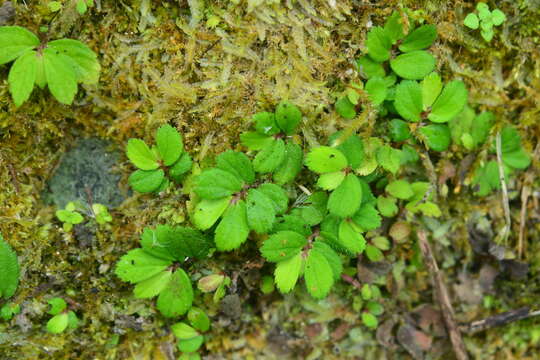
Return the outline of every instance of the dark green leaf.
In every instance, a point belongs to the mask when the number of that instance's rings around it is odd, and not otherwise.
[[[138,170],[132,173],[129,177],[128,181],[131,187],[136,191],[142,193],[147,193],[155,191],[159,188],[164,178],[164,171],[160,169],[156,170],[152,170],[148,171],[142,170]]]
[[[216,158],[216,167],[222,170],[227,171],[233,175],[237,178],[242,180],[249,185],[255,181],[255,173],[252,165],[250,159],[243,153],[230,150],[222,153]]]
[[[246,198],[247,218],[249,228],[260,234],[266,233],[271,229],[275,219],[275,206],[273,201],[261,191],[256,189],[250,189]]]
[[[346,119],[352,119],[357,116],[356,115],[355,105],[351,103],[351,102],[347,96],[343,96],[337,100],[335,104],[336,112]]]
[[[183,269],[179,268],[172,275],[167,285],[159,294],[156,305],[158,309],[163,316],[171,318],[180,316],[186,313],[191,308],[194,296],[191,281],[189,277]]]
[[[390,57],[390,52],[392,44],[391,39],[386,32],[382,27],[373,27],[368,33],[367,37],[366,44],[368,51],[369,56],[374,60],[378,62],[382,62],[388,60]]]
[[[362,77],[366,78],[377,77],[384,77],[386,74],[383,65],[380,63],[373,61],[369,56],[365,55],[357,59],[356,64],[359,71]]]
[[[449,127],[443,124],[434,124],[421,127],[419,131],[425,138],[426,143],[429,148],[435,151],[439,151],[439,152],[447,150],[449,146],[451,141],[451,137]]]
[[[294,180],[300,171],[302,167],[303,163],[303,156],[304,154],[302,148],[298,145],[292,142],[287,142],[285,145],[285,158],[284,160],[273,173],[273,179],[277,184],[282,185],[290,182]]]
[[[437,36],[437,30],[435,25],[424,25],[419,27],[406,36],[403,41],[399,47],[400,50],[404,52],[409,52],[424,49],[432,45]]]
[[[231,204],[225,212],[221,221],[217,227],[215,233],[215,241],[217,249],[221,251],[229,251],[237,248],[246,241],[250,231],[249,229],[245,202],[242,200],[238,200],[235,204]]]
[[[255,170],[260,173],[265,173],[272,172],[282,164],[285,158],[285,145],[283,139],[276,139],[267,146],[260,151],[255,157],[253,161],[253,166]]]
[[[358,177],[353,174],[348,174],[340,185],[330,195],[328,201],[328,209],[331,214],[344,218],[351,216],[359,209],[362,201],[362,189]]]
[[[265,241],[260,249],[262,255],[267,261],[274,262],[279,262],[290,258],[300,253],[301,249],[307,244],[306,238],[302,235],[293,231],[281,231],[272,235]]]
[[[217,199],[229,196],[241,190],[243,185],[241,180],[227,171],[215,168],[214,168],[203,171],[196,179],[195,193],[203,199]]]
[[[287,135],[293,135],[296,131],[299,124],[302,118],[302,114],[298,107],[286,101],[283,101],[278,104],[275,113],[276,122],[279,128]]]
[[[404,121],[400,119],[392,119],[389,123],[389,130],[390,136],[394,142],[402,142],[410,138],[411,135],[408,124]]]
[[[276,215],[284,214],[288,207],[288,203],[289,199],[285,190],[277,185],[270,183],[265,183],[256,188],[265,195],[272,200],[274,207]]]
[[[175,182],[179,183],[183,178],[186,173],[191,170],[193,162],[191,157],[188,152],[183,152],[178,161],[171,166],[169,170],[169,175]]]

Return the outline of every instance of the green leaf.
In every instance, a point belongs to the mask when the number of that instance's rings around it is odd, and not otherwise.
[[[68,57],[60,53],[56,53],[56,50],[47,48],[43,50],[43,62],[47,83],[50,91],[53,95],[60,103],[68,105],[72,103],[77,92],[77,81],[74,62]]]
[[[188,340],[196,337],[200,335],[198,331],[192,327],[185,323],[181,322],[171,325],[171,330],[175,336],[176,337],[181,340]]]
[[[288,207],[288,203],[289,199],[285,190],[279,186],[271,183],[265,183],[256,188],[265,195],[272,200],[274,207],[276,215],[284,214]]]
[[[280,130],[277,125],[274,113],[266,112],[260,112],[253,115],[252,119],[255,123],[255,127],[258,133],[262,135],[270,136],[278,134]]]
[[[311,229],[308,225],[306,221],[299,215],[293,214],[295,215],[284,215],[278,218],[275,223],[272,231],[276,233],[280,231],[291,231],[296,232],[306,237],[311,234]]]
[[[198,280],[198,288],[201,292],[206,293],[212,292],[216,290],[220,286],[224,283],[225,277],[224,275],[218,274],[211,274],[213,275],[208,275],[203,277]]]
[[[156,170],[159,166],[158,159],[156,155],[148,146],[143,140],[139,139],[129,139],[127,144],[126,151],[127,156],[132,163],[138,168],[142,170]]]
[[[530,165],[531,161],[529,154],[525,152],[522,148],[515,151],[507,153],[503,153],[502,159],[504,164],[514,169],[525,169]]]
[[[240,179],[249,185],[255,181],[255,173],[252,165],[250,159],[243,153],[229,150],[224,152],[217,156],[216,161],[216,167],[220,169],[228,172],[235,176],[236,178]]]
[[[383,145],[377,149],[376,156],[377,161],[380,166],[394,174],[398,171],[400,166],[401,152],[397,149],[395,149],[387,145]]]
[[[268,146],[274,141],[273,137],[263,135],[257,132],[246,132],[241,134],[240,135],[240,139],[242,144],[251,150],[262,150]]]
[[[362,77],[366,78],[377,77],[382,77],[386,76],[384,68],[382,64],[374,61],[368,56],[361,56],[361,57],[357,59],[356,64],[359,71]]]
[[[364,148],[362,141],[357,135],[351,135],[338,144],[338,140],[341,140],[342,131],[338,131],[330,136],[329,141],[329,145],[337,149],[343,153],[347,159],[349,165],[354,169],[358,168],[362,163],[365,157]]]
[[[501,132],[501,148],[502,154],[510,153],[521,149],[521,138],[518,132],[514,127],[510,126],[505,126]]]
[[[185,353],[193,353],[198,350],[203,343],[205,338],[201,335],[191,339],[183,340],[179,340],[177,345],[179,350]]]
[[[171,229],[170,236],[167,242],[166,246],[172,256],[178,261],[183,261],[187,258],[203,259],[206,258],[212,245],[212,241],[203,233],[190,227],[176,226]]]
[[[0,269],[3,269],[0,273],[0,298],[4,298],[6,299],[12,296],[15,292],[19,284],[20,270],[17,256],[11,247],[3,238],[0,233]]]
[[[11,68],[8,76],[9,88],[10,92],[12,95],[14,102],[17,107],[21,105],[29,98],[34,86],[36,80],[38,63],[36,51],[28,51],[18,58],[16,59]]]
[[[35,83],[40,89],[44,89],[44,88],[47,83],[44,66],[43,56],[37,56],[36,54],[36,72]]]
[[[407,53],[410,52],[424,49],[432,45],[435,40],[437,36],[437,30],[435,25],[424,25],[419,27],[406,36],[403,40],[399,47],[400,50]]]
[[[390,61],[390,65],[393,71],[399,76],[405,79],[418,80],[423,78],[434,70],[435,66],[435,59],[432,54],[422,50],[418,50],[416,51],[412,51],[398,56]]]
[[[376,229],[381,226],[381,218],[378,212],[373,204],[363,204],[359,210],[353,215],[352,219],[363,231],[367,231]]]
[[[432,110],[428,117],[432,122],[439,123],[447,122],[459,114],[463,109],[467,101],[468,94],[465,85],[462,81],[454,80],[447,84],[442,91],[441,95],[437,99],[433,105]]]
[[[380,105],[385,99],[387,95],[387,83],[383,78],[379,77],[373,77],[368,80],[365,86],[365,89],[368,94],[368,98],[376,105]]]
[[[77,224],[81,223],[84,219],[82,215],[79,213],[75,211],[63,210],[57,210],[55,214],[58,219],[63,222],[73,224]]]
[[[394,11],[390,17],[385,21],[384,29],[387,35],[391,40],[392,44],[394,44],[399,40],[403,39],[405,36],[402,23],[403,21],[401,15],[398,11]]]
[[[433,104],[441,92],[442,88],[442,81],[438,73],[432,72],[423,79],[421,83],[422,92],[422,96],[423,110],[428,110]]]
[[[188,315],[188,319],[191,324],[195,329],[199,331],[204,332],[208,331],[210,328],[210,320],[206,313],[201,309],[196,307],[193,307],[189,310]]]
[[[339,226],[338,239],[338,243],[348,251],[352,254],[356,255],[364,251],[366,244],[364,237],[357,231],[349,219],[343,219]]]
[[[475,194],[479,196],[485,196],[489,194],[492,190],[500,188],[499,171],[497,161],[489,161],[486,165],[476,170],[472,183],[475,188]]]
[[[250,230],[248,224],[246,209],[246,203],[242,200],[238,200],[235,204],[231,204],[225,212],[221,221],[218,225],[215,232],[215,241],[217,249],[221,251],[229,251],[237,248],[247,240]]]
[[[365,253],[367,257],[370,261],[376,262],[380,261],[384,259],[384,256],[381,250],[374,246],[368,244],[365,249]]]
[[[183,152],[179,159],[169,168],[169,175],[174,181],[178,183],[182,180],[184,175],[191,170],[193,162],[191,156],[187,152]]]
[[[464,22],[464,25],[471,29],[478,29],[479,25],[479,20],[476,14],[472,13],[469,13],[465,18],[463,24]]]
[[[193,222],[196,227],[201,230],[205,230],[210,228],[219,218],[225,211],[229,205],[232,198],[232,196],[222,198],[209,200],[205,199],[201,201],[197,204],[193,214]]]
[[[313,243],[313,248],[321,252],[327,260],[329,265],[331,266],[334,280],[338,280],[343,272],[343,265],[341,259],[337,253],[332,249],[330,245],[320,240],[318,240]]]
[[[383,314],[384,313],[384,309],[382,305],[376,302],[370,301],[369,301],[366,306],[367,310],[372,314],[376,316],[379,316]]]
[[[299,278],[303,263],[303,258],[301,253],[300,253],[283,261],[278,262],[274,273],[276,286],[281,293],[287,293],[291,291],[295,286],[298,279]]]
[[[115,274],[123,281],[132,283],[137,283],[149,279],[165,270],[169,266],[171,265],[172,261],[166,259],[158,258],[140,248],[138,248],[130,251],[126,254],[122,256],[116,265]]]
[[[398,113],[405,119],[409,121],[416,122],[420,121],[423,108],[422,97],[422,87],[415,81],[410,81],[406,80],[401,82],[397,85],[396,90],[394,105]]]
[[[348,164],[347,158],[345,156],[340,150],[331,147],[325,146],[321,146],[311,150],[307,155],[305,161],[308,168],[313,171],[317,173],[324,173],[340,171],[346,168]]]
[[[287,135],[293,135],[296,131],[299,124],[302,118],[302,114],[298,107],[286,101],[281,101],[278,105],[275,112],[275,116],[278,127]]]
[[[357,176],[353,174],[348,174],[343,181],[330,195],[328,201],[328,209],[331,214],[344,218],[351,216],[359,209],[362,201],[362,188]]]
[[[390,136],[394,142],[402,142],[410,138],[411,134],[407,122],[400,119],[392,119],[389,123],[389,130]]]
[[[488,29],[490,30],[481,30],[481,36],[483,37],[486,42],[490,42],[492,39],[494,35],[494,33],[492,29]]]
[[[21,309],[20,305],[9,302],[5,304],[0,308],[0,318],[5,320],[7,321],[11,320],[14,316],[20,313]]]
[[[381,250],[386,251],[390,249],[391,247],[390,240],[389,242],[388,238],[381,236],[377,236],[371,240],[374,246],[375,246]]]
[[[64,299],[57,297],[48,300],[47,302],[51,307],[49,311],[48,310],[48,314],[52,315],[56,315],[62,312],[66,309],[67,305]]]
[[[281,231],[272,235],[265,241],[260,249],[262,255],[267,261],[274,262],[278,262],[286,260],[300,253],[301,249],[307,244],[306,238],[302,235],[293,231]]]
[[[303,163],[303,156],[304,154],[302,149],[299,145],[292,142],[287,142],[285,145],[285,159],[276,169],[273,174],[273,179],[277,184],[282,185],[290,182],[294,180],[300,171],[302,167]]]
[[[498,9],[494,9],[491,13],[492,21],[495,26],[499,26],[500,25],[506,20],[506,16],[502,11]]]
[[[266,233],[271,229],[275,219],[275,206],[273,201],[261,191],[257,189],[249,189],[246,200],[247,218],[249,228],[260,234]]]
[[[85,44],[77,40],[69,39],[59,39],[47,43],[47,47],[56,51],[68,57],[72,60],[72,64],[75,66],[75,70],[77,81],[87,84],[96,84],[99,79],[99,75],[101,67],[97,59],[97,55]]]
[[[32,49],[39,45],[40,43],[39,39],[31,32],[24,28],[19,26],[0,26],[0,65],[7,63],[17,58],[27,51]]]
[[[351,119],[355,118],[357,114],[355,109],[355,105],[351,103],[351,102],[347,96],[342,96],[344,97],[339,98],[334,105],[337,113],[346,119]]]
[[[86,2],[83,0],[78,0],[76,4],[76,8],[77,12],[81,15],[84,15],[86,12],[88,8]]]
[[[398,208],[396,204],[396,199],[394,198],[390,198],[382,196],[377,197],[377,207],[382,216],[388,217],[392,217],[396,215],[397,215],[399,209]]]
[[[285,145],[283,139],[276,139],[267,146],[260,151],[255,157],[253,161],[253,166],[256,172],[262,173],[266,173],[274,171],[277,167],[281,165],[284,160],[285,156]]]
[[[337,172],[326,173],[319,176],[319,178],[317,182],[317,185],[321,188],[325,190],[333,190],[335,189],[341,184],[345,177],[345,172],[341,171],[337,171]]]
[[[478,2],[480,3],[477,3],[476,8],[480,13],[485,13],[483,14],[489,13],[489,7],[486,3],[482,2]]]
[[[475,146],[481,145],[486,141],[490,131],[495,119],[493,113],[489,112],[483,112],[475,117],[473,121],[471,131],[471,135],[474,141]]]
[[[133,189],[138,192],[143,193],[147,193],[152,192],[158,190],[164,179],[165,178],[164,171],[160,169],[156,170],[146,171],[142,170],[138,170],[132,173],[128,178],[128,182]]]
[[[327,296],[334,282],[333,270],[323,253],[318,248],[312,248],[309,252],[306,262],[304,276],[308,292],[316,299],[321,299]]]
[[[386,192],[395,197],[399,199],[403,199],[405,200],[411,198],[414,194],[410,183],[404,180],[397,180],[389,183],[385,188]]]
[[[62,313],[52,317],[47,323],[46,327],[48,332],[52,333],[53,334],[57,334],[61,333],[67,328],[68,324],[68,314],[66,313]]]
[[[189,277],[183,269],[179,268],[174,272],[170,278],[170,280],[166,286],[160,293],[156,304],[158,309],[163,316],[171,318],[180,316],[186,313],[191,308],[194,297],[191,281]]]
[[[432,150],[441,152],[447,150],[450,144],[451,140],[451,136],[450,131],[448,126],[443,124],[432,124],[420,128],[419,131],[425,138],[427,146]]]
[[[151,298],[161,293],[169,284],[171,280],[172,276],[172,272],[169,270],[160,272],[152,277],[146,279],[142,281],[138,282],[134,289],[134,293],[135,297],[140,299],[147,298]]]
[[[376,317],[372,314],[368,312],[363,312],[361,316],[362,317],[362,321],[365,326],[371,329],[374,329],[378,327],[378,321]]]
[[[75,312],[70,310],[70,311],[67,312],[68,318],[68,324],[67,328],[69,329],[73,329],[77,328],[79,324],[79,320],[76,315]]]
[[[174,128],[167,124],[160,127],[157,131],[156,136],[156,140],[157,148],[165,166],[170,166],[174,164],[180,157],[183,151],[183,143],[182,138],[179,132]]]
[[[378,62],[382,62],[388,60],[390,57],[390,52],[392,44],[391,39],[386,32],[382,27],[373,27],[368,33],[367,37],[366,44],[368,51],[369,56],[374,60]]]
[[[174,236],[172,227],[167,225],[157,225],[155,229],[147,227],[144,229],[140,240],[141,246],[145,253],[154,257],[162,259],[169,263],[175,260],[175,256],[171,254],[170,247],[170,243]],[[154,273],[160,272],[159,270]],[[165,268],[161,268],[163,271]]]
[[[229,196],[240,191],[243,185],[241,180],[227,171],[215,168],[211,168],[204,171],[196,178],[196,185],[194,190],[197,195],[203,199],[217,199]]]
[[[417,205],[416,208],[420,211],[421,211],[424,216],[435,217],[440,217],[442,214],[440,209],[437,204],[428,201]]]

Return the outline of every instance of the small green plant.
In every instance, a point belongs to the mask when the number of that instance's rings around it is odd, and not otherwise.
[[[0,235],[0,298],[7,299],[14,295],[18,287],[20,275],[20,269],[17,255],[16,254],[11,247],[3,238],[1,234]]]
[[[171,327],[172,332],[178,340],[177,347],[184,354],[179,358],[192,359],[200,358],[196,352],[204,342],[204,337],[203,333],[207,332],[210,328],[210,320],[204,311],[196,307],[192,307],[187,315],[188,324],[184,322],[175,323]]]
[[[7,321],[11,320],[13,316],[14,316],[20,313],[21,309],[20,305],[10,302],[9,302],[5,304],[0,308],[0,318]]]
[[[74,0],[75,8],[80,15],[84,15],[87,12],[88,8],[93,7],[94,3],[94,0]],[[57,12],[63,9],[64,5],[62,1],[50,1],[47,5],[50,11],[53,12]]]
[[[47,85],[50,91],[57,100],[64,104],[71,104],[77,92],[77,83],[94,84],[98,82],[100,67],[96,54],[80,41],[71,39],[60,39],[42,43],[33,33],[22,27],[16,26],[1,26],[0,31],[0,65],[14,61],[8,76],[9,89],[16,106],[22,105],[30,96],[35,85],[42,89]]]
[[[151,148],[141,139],[129,139],[126,150],[127,156],[129,159],[138,169],[129,176],[129,183],[133,189],[141,193],[159,192],[167,188],[170,182],[168,177],[165,174],[165,170],[168,170],[168,175],[174,182],[179,183],[187,172],[191,170],[192,160],[189,154],[184,151],[182,137],[178,131],[168,124],[160,127],[156,133],[156,145]]]
[[[92,204],[92,212],[95,219],[98,224],[102,225],[112,221],[112,217],[109,212],[106,206],[102,204],[97,203],[93,203],[95,204]]]
[[[495,121],[495,116],[490,112],[483,112],[477,115],[471,107],[466,106],[460,115],[451,120],[449,123],[450,130],[453,142],[464,147],[468,150],[473,150],[477,149],[486,142],[492,127]]]
[[[51,307],[47,313],[54,316],[48,320],[46,327],[48,332],[55,334],[63,333],[66,329],[71,330],[76,328],[79,324],[79,320],[75,312],[67,307],[65,300],[59,297],[48,299],[48,303]]]
[[[214,292],[213,301],[217,303],[225,296],[226,292],[226,288],[231,285],[231,278],[222,274],[212,274],[203,277],[199,279],[197,287],[203,293],[209,293]]]
[[[497,9],[490,11],[489,7],[486,3],[478,2],[476,8],[477,14],[473,12],[468,14],[464,19],[463,24],[469,28],[475,30],[479,28],[481,29],[481,35],[486,42],[490,42],[494,35],[494,26],[499,26],[506,21],[506,16],[501,10]]]
[[[85,220],[82,214],[76,210],[78,206],[74,202],[70,202],[66,205],[65,209],[61,209],[56,211],[56,216],[63,224],[63,229],[67,232],[71,231],[74,225],[82,223]]]
[[[141,247],[130,251],[118,261],[115,272],[122,280],[136,285],[134,289],[135,298],[152,298],[158,295],[157,306],[158,310],[166,317],[176,317],[184,314],[191,308],[194,296],[190,276],[179,266],[189,258],[202,259],[207,256],[211,246],[211,241],[202,233],[194,229],[179,226],[175,227],[159,225],[154,229],[146,228],[141,237]]]

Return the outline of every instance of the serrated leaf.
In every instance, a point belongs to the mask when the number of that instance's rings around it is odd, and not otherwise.
[[[129,139],[127,144],[126,151],[127,156],[132,163],[138,168],[142,170],[156,170],[159,166],[158,159],[156,155],[148,146],[143,140],[139,139]]]
[[[368,98],[376,105],[380,105],[385,99],[387,95],[387,83],[383,78],[379,77],[373,77],[366,82],[365,89],[368,94]]]
[[[27,51],[32,49],[39,45],[40,43],[39,39],[31,32],[24,28],[19,26],[0,26],[0,65],[7,63],[17,58]]]
[[[337,171],[339,172],[333,172],[329,173],[321,174],[317,182],[317,186],[325,190],[333,190],[335,189],[341,184],[345,177],[345,172],[341,171]]]
[[[340,171],[346,168],[348,164],[347,158],[345,156],[340,150],[327,146],[321,146],[311,150],[307,155],[305,161],[308,168],[313,171],[320,174],[324,173]]]
[[[148,171],[142,170],[138,170],[132,173],[128,178],[128,182],[133,189],[138,192],[143,193],[147,193],[155,191],[159,189],[165,177],[164,172],[161,168],[157,170],[152,170]]]
[[[168,285],[172,277],[172,272],[169,270],[160,272],[153,276],[142,281],[138,282],[134,289],[134,293],[135,297],[140,299],[149,298],[156,296],[164,290]]]
[[[471,129],[471,135],[473,139],[475,146],[481,145],[486,141],[490,131],[493,123],[495,119],[493,113],[489,112],[483,112],[475,117],[472,124]]]
[[[262,173],[266,173],[274,171],[275,169],[283,163],[285,156],[285,142],[281,139],[276,139],[258,153],[253,160],[253,167],[256,172]]]
[[[416,122],[420,121],[423,108],[422,97],[422,87],[415,81],[406,80],[397,85],[396,90],[394,105],[398,113],[405,119],[409,121]]]
[[[47,302],[51,307],[47,313],[51,315],[56,315],[60,313],[66,309],[67,305],[64,299],[62,298],[56,297],[48,300]]]
[[[298,254],[286,260],[277,263],[274,273],[276,286],[281,293],[287,293],[291,291],[295,286],[300,274],[302,268],[303,260],[302,254],[298,252]]]
[[[339,256],[330,245],[320,240],[318,240],[313,243],[313,248],[321,252],[324,256],[328,262],[332,269],[334,280],[338,280],[343,272],[343,265],[341,260]]]
[[[463,22],[465,26],[466,26],[471,29],[478,29],[479,27],[479,20],[476,14],[472,13],[469,13],[465,18]]]
[[[181,181],[186,173],[191,170],[193,162],[191,157],[188,152],[183,152],[179,159],[169,168],[169,174],[172,180],[178,183]]]
[[[215,168],[204,170],[197,178],[194,190],[197,195],[203,199],[217,199],[229,196],[240,191],[243,185],[240,179],[227,171]]]
[[[285,190],[279,186],[271,183],[265,183],[256,188],[265,195],[272,200],[274,207],[276,215],[280,215],[284,213],[287,209],[289,200],[287,194]]]
[[[410,183],[404,180],[397,180],[389,183],[385,188],[386,192],[396,198],[405,200],[411,198],[414,194],[413,190]]]
[[[303,163],[303,156],[304,154],[302,148],[297,144],[288,141],[285,145],[285,156],[284,160],[273,173],[273,181],[280,185],[283,185],[290,182],[294,180],[300,171],[302,167]]]
[[[510,153],[521,149],[521,138],[518,132],[514,127],[510,126],[505,126],[501,132],[501,148],[502,154]]]
[[[353,174],[348,174],[343,181],[330,195],[328,201],[328,209],[331,214],[344,218],[351,216],[359,209],[362,201],[362,192],[361,185],[357,176]]]
[[[127,254],[122,256],[116,265],[115,274],[124,281],[132,283],[137,283],[148,279],[164,271],[167,267],[171,265],[172,260],[158,258],[140,248],[129,251]]]
[[[384,29],[387,35],[391,40],[392,43],[394,44],[399,40],[403,39],[405,35],[404,33],[401,14],[397,11],[394,11],[390,17],[385,21]]]
[[[155,229],[150,228],[148,227],[144,229],[140,240],[142,249],[147,253],[155,257],[163,259],[169,262],[175,260],[175,256],[171,254],[169,246],[173,236],[172,237],[173,227],[166,225],[157,225]]]
[[[274,262],[278,262],[286,260],[300,253],[301,249],[307,244],[306,238],[302,235],[293,231],[281,231],[272,235],[265,241],[260,249],[262,255],[267,261]]]
[[[390,198],[382,196],[377,197],[377,207],[382,216],[388,217],[392,217],[395,216],[398,212],[398,208],[396,204],[396,199],[394,198]]]
[[[18,58],[16,59],[11,68],[8,77],[9,89],[14,102],[17,107],[21,105],[29,98],[34,86],[36,80],[38,63],[36,51],[28,51]]]
[[[383,65],[373,60],[367,55],[361,57],[357,59],[356,64],[359,71],[362,77],[366,78],[377,77],[384,77],[386,74]]]
[[[246,201],[247,219],[250,229],[252,229],[259,234],[267,233],[271,229],[275,219],[275,206],[272,200],[261,191],[256,189],[249,189]]]
[[[191,281],[189,277],[183,269],[179,268],[174,272],[165,288],[160,293],[156,304],[158,309],[163,316],[171,318],[180,316],[186,313],[191,308],[194,296]]]
[[[54,316],[48,321],[46,327],[48,332],[52,333],[53,334],[57,334],[61,333],[67,328],[68,324],[68,315],[67,313],[63,313]]]
[[[364,148],[362,141],[358,136],[354,134],[344,139],[341,143],[337,144],[337,141],[341,139],[342,130],[331,135],[329,139],[329,144],[337,149],[343,153],[347,159],[349,165],[354,169],[358,168],[362,163],[365,157]]]
[[[228,172],[235,176],[236,178],[240,179],[249,185],[255,181],[255,173],[252,165],[250,159],[243,153],[230,150],[225,152],[220,154],[216,159],[216,167],[220,169]]]
[[[255,128],[258,134],[267,136],[271,136],[279,133],[280,131],[277,125],[274,113],[268,112],[260,112],[253,115],[252,119],[255,123]]]
[[[435,58],[428,52],[421,50],[413,51],[398,56],[390,61],[390,65],[393,71],[399,76],[405,79],[414,80],[418,80],[423,78],[434,70],[435,66]]]
[[[475,194],[479,196],[485,196],[489,194],[492,190],[500,188],[499,171],[497,161],[489,161],[487,164],[477,170],[473,179],[472,184],[475,188]]]
[[[232,198],[232,195],[224,198],[208,200],[209,199],[204,199],[197,204],[194,211],[193,216],[193,222],[196,227],[201,230],[206,230],[213,226],[214,224],[225,211],[229,205]]]
[[[275,114],[276,122],[279,128],[287,135],[293,135],[296,131],[299,124],[302,118],[302,114],[298,107],[286,101],[281,101],[276,108]]]
[[[309,252],[306,262],[304,277],[308,291],[315,299],[321,299],[327,296],[334,282],[333,270],[323,253],[318,248],[312,248]]]
[[[300,215],[294,214],[288,214],[278,218],[275,223],[272,232],[276,233],[280,231],[292,231],[300,234],[306,237],[311,234],[311,228],[305,220]]]
[[[432,122],[439,123],[447,122],[459,114],[463,109],[467,101],[468,93],[464,83],[462,81],[454,80],[447,84],[442,91],[441,95],[437,99],[433,105],[431,112],[428,117]]]
[[[423,79],[421,83],[422,92],[422,96],[423,110],[426,110],[431,107],[441,92],[442,88],[442,81],[438,73],[432,72]]]
[[[394,174],[398,171],[400,166],[401,152],[397,149],[395,149],[387,145],[385,145],[378,148],[376,154],[377,163],[381,166],[386,170]]]
[[[180,157],[183,151],[183,143],[182,138],[179,132],[174,128],[170,125],[167,124],[162,126],[157,130],[156,137],[156,142],[157,148],[164,165],[169,166],[173,165]]]
[[[249,150],[261,150],[266,147],[270,145],[270,143],[274,141],[274,138],[272,137],[260,134],[257,132],[246,132],[241,134],[240,133],[240,138],[242,145],[246,146]]]
[[[97,55],[85,44],[77,40],[69,39],[61,39],[57,40],[54,40],[47,43],[47,47],[55,50],[69,57],[75,66],[76,76],[78,81],[87,84],[93,84],[98,83],[101,67],[97,59]]]
[[[378,62],[382,62],[388,60],[390,57],[390,52],[392,44],[391,39],[386,32],[382,27],[373,27],[368,33],[366,43],[366,48],[367,46],[369,56],[374,60]]]
[[[172,229],[168,234],[170,238],[167,242],[166,246],[171,255],[178,261],[183,261],[187,258],[203,259],[207,256],[212,245],[211,240],[203,233],[190,227],[178,226],[170,228]]]
[[[437,30],[435,25],[424,25],[419,27],[413,31],[404,38],[402,43],[400,44],[399,49],[404,52],[408,52],[420,50],[424,49],[432,45],[437,36]]]
[[[48,87],[50,91],[53,95],[60,103],[68,105],[72,103],[77,92],[77,81],[74,62],[68,57],[49,48],[43,49],[43,62],[45,75]]]
[[[389,123],[389,134],[393,141],[398,142],[402,142],[410,138],[411,136],[410,130],[407,122],[400,119],[392,119]]]
[[[420,134],[421,134],[425,137],[426,145],[432,150],[441,152],[447,150],[449,146],[451,141],[451,137],[450,130],[448,126],[444,124],[434,124],[430,125],[424,126],[419,129]]]
[[[347,96],[342,96],[344,97],[339,98],[334,105],[337,113],[346,119],[351,119],[355,118],[357,114],[355,109],[355,105],[351,102]]]
[[[234,204],[231,204],[225,212],[221,221],[218,225],[215,232],[215,241],[217,249],[221,251],[229,251],[237,248],[247,240],[250,230],[248,224],[246,205],[243,200],[240,200]]]
[[[364,238],[355,228],[349,219],[343,219],[339,225],[338,239],[338,243],[348,251],[353,254],[356,255],[360,253],[365,249],[366,243]]]
[[[363,204],[360,208],[352,217],[352,219],[362,230],[367,231],[376,229],[381,226],[381,217],[373,204]]]

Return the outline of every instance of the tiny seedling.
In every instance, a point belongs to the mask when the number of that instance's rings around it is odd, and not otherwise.
[[[207,256],[211,246],[211,241],[202,233],[193,229],[179,226],[175,227],[159,225],[154,229],[146,228],[141,237],[141,247],[130,251],[118,261],[115,272],[122,280],[136,285],[134,289],[135,298],[152,298],[158,295],[157,306],[158,310],[166,317],[176,317],[184,314],[191,308],[194,296],[190,276],[179,266],[189,258],[202,259]]]
[[[13,316],[14,316],[20,313],[21,309],[20,305],[10,302],[9,302],[5,304],[0,308],[0,318],[7,321],[11,320]]]
[[[20,273],[20,269],[17,255],[16,254],[11,247],[3,238],[1,234],[0,235],[0,298],[9,299],[16,291],[19,283]]]
[[[183,354],[184,358],[188,359],[192,359],[196,352],[201,347],[204,342],[204,337],[203,333],[207,332],[210,328],[210,320],[204,311],[198,308],[194,307],[189,310],[187,317],[189,324],[182,322],[176,323],[171,326],[171,329],[173,333],[178,340],[177,347]]]
[[[203,277],[199,279],[197,287],[203,293],[209,293],[214,292],[213,301],[217,303],[225,296],[226,292],[226,288],[231,285],[231,278],[222,274],[211,274]]]
[[[168,124],[160,127],[156,133],[156,145],[151,148],[141,139],[129,139],[126,150],[127,156],[129,159],[138,169],[129,176],[129,183],[133,189],[141,193],[159,192],[167,188],[170,182],[168,178],[165,174],[165,170],[168,170],[168,175],[174,182],[178,183],[182,181],[186,173],[191,170],[192,160],[190,156],[183,148],[183,142],[181,134],[174,128]]]
[[[457,116],[448,123],[450,130],[453,142],[464,147],[468,150],[473,150],[477,149],[484,144],[488,137],[495,120],[493,113],[489,112],[483,112],[477,115],[473,109],[468,106],[467,105],[460,115]]]
[[[64,209],[58,210],[56,212],[56,217],[63,223],[63,227],[64,231],[68,232],[72,230],[73,226],[74,225],[82,223],[84,220],[84,216],[76,210],[77,206],[74,202],[69,202]]]
[[[481,29],[481,35],[486,42],[490,42],[494,35],[494,26],[499,26],[503,24],[506,19],[506,15],[499,9],[495,9],[491,12],[487,3],[479,2],[476,7],[477,13],[470,13],[464,18],[463,24],[469,28],[475,30],[479,28]]]
[[[384,307],[377,301],[382,297],[381,292],[378,286],[371,284],[364,284],[360,289],[360,295],[354,298],[353,307],[356,311],[361,311],[361,319],[363,324],[370,329],[376,329],[378,326],[378,316],[381,316],[384,312]]]
[[[88,8],[92,7],[94,4],[94,0],[76,0],[75,3],[75,8],[80,15],[83,15],[87,12]],[[64,7],[62,2],[60,1],[50,1],[47,5],[50,11],[53,12],[57,12],[63,9]]]
[[[98,82],[100,67],[96,54],[86,45],[78,40],[68,39],[60,39],[41,43],[37,36],[23,27],[15,26],[1,26],[0,31],[0,65],[14,61],[8,76],[9,90],[17,107],[23,104],[30,96],[35,85],[42,89],[47,85],[50,91],[59,102],[65,104],[71,104],[77,92],[77,83],[94,84]]]
[[[67,305],[64,299],[57,297],[48,300],[48,302],[51,307],[47,313],[54,316],[48,320],[46,327],[48,332],[55,334],[63,333],[66,329],[71,330],[76,328],[79,324],[79,320],[77,316],[74,311],[68,309]]]
[[[92,205],[92,211],[96,221],[98,224],[102,225],[112,221],[112,217],[109,212],[106,206],[102,204],[95,203],[93,204]]]
[[[420,213],[426,216],[433,217],[437,217],[441,216],[441,212],[437,204],[431,201],[432,199],[430,185],[428,182],[421,182],[419,181],[411,183],[405,180],[396,180],[387,184],[385,189],[388,196],[380,196],[381,199],[380,206],[378,201],[379,210],[384,216],[388,215],[393,216],[398,207],[394,208],[397,199],[406,201],[405,209],[409,211],[411,214]]]

